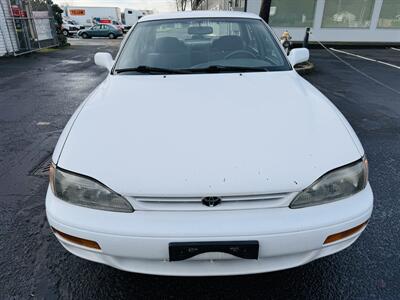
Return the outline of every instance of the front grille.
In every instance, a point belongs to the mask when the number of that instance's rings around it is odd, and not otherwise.
[[[218,205],[213,207],[209,207],[202,204],[202,199],[205,197],[142,197],[144,196],[136,197],[128,197],[133,203],[135,210],[143,210],[174,211],[185,210],[189,211],[210,210],[224,210],[247,209],[254,209],[280,207],[287,207],[290,203],[296,193],[275,193],[271,194],[243,195],[220,196],[222,202]]]

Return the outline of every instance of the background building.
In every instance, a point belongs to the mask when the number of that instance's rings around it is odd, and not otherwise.
[[[400,0],[272,0],[270,12],[270,24],[276,33],[280,36],[287,28],[292,36],[294,41],[299,41],[303,40],[306,26],[312,28],[312,33],[311,41],[316,40],[335,43],[392,43],[396,44],[400,43]],[[221,10],[237,10],[250,12],[259,14],[262,0],[199,0],[193,9],[206,10],[220,9]]]
[[[36,0],[0,0],[0,56],[7,55],[17,55],[34,51],[40,49],[57,45],[58,43],[55,28],[54,20],[51,8],[46,1]]]

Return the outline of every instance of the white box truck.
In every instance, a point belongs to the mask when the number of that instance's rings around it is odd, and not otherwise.
[[[89,27],[97,23],[107,23],[112,24],[114,20],[116,22],[121,22],[121,12],[120,8],[116,7],[96,7],[74,6],[66,6],[62,9],[64,9],[64,17],[67,19],[76,21],[80,25],[87,27]]]
[[[125,27],[126,29],[130,29],[133,25],[135,25],[138,20],[142,17],[146,15],[151,14],[154,12],[150,10],[138,10],[127,8],[124,11],[124,21]]]

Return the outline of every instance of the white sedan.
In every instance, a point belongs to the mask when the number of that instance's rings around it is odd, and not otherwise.
[[[295,49],[287,56],[269,27],[257,15],[235,12],[208,12],[204,11],[147,16],[140,19],[123,43],[115,60],[107,53],[96,53],[95,62],[109,70],[107,78],[87,98],[76,111],[65,128],[54,151],[46,202],[47,217],[56,237],[67,250],[80,257],[128,271],[153,274],[189,276],[246,274],[272,271],[295,267],[342,250],[354,243],[365,228],[372,212],[373,196],[368,180],[368,167],[364,151],[353,129],[333,104],[293,69],[293,65],[309,60],[308,49]]]

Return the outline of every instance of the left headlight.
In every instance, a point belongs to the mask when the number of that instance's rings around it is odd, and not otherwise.
[[[52,191],[56,197],[69,203],[90,208],[118,212],[125,212],[129,213],[134,211],[132,207],[127,200],[99,182],[93,179],[67,171],[58,169],[53,163],[50,167],[50,184]]]
[[[360,160],[345,166],[338,168],[327,173],[321,177],[310,186],[297,195],[290,205],[290,208],[299,208],[323,204],[339,200],[350,196],[357,193],[366,187],[368,180],[368,161],[364,158]]]

